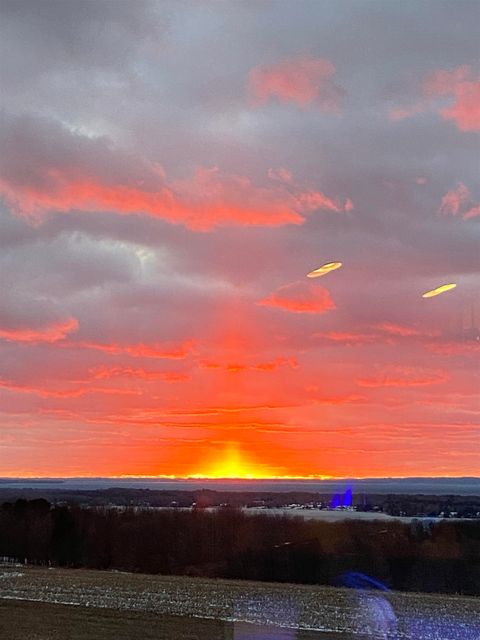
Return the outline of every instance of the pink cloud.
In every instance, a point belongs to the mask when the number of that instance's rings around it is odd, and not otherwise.
[[[353,403],[361,403],[366,400],[365,396],[358,394],[346,394],[344,395],[317,397],[313,400],[315,404],[336,405],[348,404]]]
[[[249,72],[248,85],[250,94],[255,101],[261,104],[268,102],[271,98],[275,98],[284,103],[291,102],[302,108],[313,107],[323,111],[335,112],[339,110],[344,91],[332,82],[332,77],[336,71],[334,66],[330,60],[308,56],[298,56],[291,58],[286,58],[270,65],[261,65],[254,68]]]
[[[471,218],[480,216],[480,205],[475,205],[463,214],[463,218],[465,219],[469,219]]]
[[[353,346],[359,346],[373,344],[394,344],[400,342],[432,337],[437,334],[421,331],[410,326],[397,324],[390,322],[384,322],[373,326],[368,326],[359,331],[345,331],[339,330],[322,333],[314,333],[313,337],[333,343],[338,343]]]
[[[462,205],[467,201],[468,201],[470,196],[469,191],[461,182],[456,188],[447,192],[443,197],[439,211],[440,213],[457,215],[459,212]]]
[[[447,70],[436,70],[427,75],[423,83],[423,93],[427,96],[445,96],[454,92],[456,88],[460,83],[465,81],[470,74],[470,67],[467,65],[463,65],[456,68],[451,71]]]
[[[378,325],[377,326],[378,329],[388,334],[401,337],[418,336],[422,335],[422,332],[412,327],[404,325],[400,325],[393,323],[389,322],[385,322]]]
[[[424,112],[426,108],[425,102],[420,102],[413,105],[405,107],[397,107],[391,108],[389,112],[389,116],[390,120],[394,122],[401,121],[408,118],[418,114]]]
[[[324,333],[317,333],[313,334],[313,337],[325,340],[328,342],[344,344],[345,345],[363,345],[372,343],[377,341],[377,336],[372,333],[366,333],[346,331],[331,331]]]
[[[464,219],[469,219],[480,215],[480,204],[473,202],[469,189],[464,184],[459,183],[456,188],[449,191],[443,196],[439,210],[439,213],[455,215],[461,214]]]
[[[395,367],[372,376],[358,379],[357,382],[360,386],[373,388],[380,387],[420,387],[443,383],[449,379],[448,373],[444,371],[404,367]]]
[[[293,176],[292,172],[287,169],[283,167],[277,168],[270,168],[268,171],[268,175],[270,179],[286,183],[287,184],[292,184],[294,180],[293,181]]]
[[[449,120],[453,120],[461,131],[480,131],[480,80],[459,83],[454,92],[454,101],[451,106],[443,109],[440,112],[443,118]]]
[[[425,345],[428,350],[441,355],[452,356],[471,356],[478,357],[480,354],[480,341],[470,340],[472,341],[458,342],[433,342]]]
[[[74,318],[70,317],[65,320],[53,323],[41,328],[0,328],[0,338],[14,342],[35,344],[43,342],[50,343],[56,342],[63,339],[68,335],[78,329],[78,321]]]
[[[439,110],[440,115],[445,119],[453,120],[461,131],[473,131],[480,130],[480,78],[474,76],[468,65],[463,65],[451,71],[443,70],[438,70],[432,73],[425,81],[423,87],[425,94],[434,98],[444,96],[448,96],[453,98],[452,104]]]
[[[338,212],[347,212],[353,210],[353,204],[351,200],[347,198],[344,202],[337,199],[334,200],[326,196],[321,192],[313,190],[303,192],[299,193],[296,197],[303,211],[311,211],[319,209],[323,209]]]
[[[268,175],[271,180],[282,183],[297,203],[297,209],[305,213],[321,209],[336,212],[348,212],[354,209],[353,204],[350,199],[331,198],[320,191],[310,187],[309,185],[299,184],[292,172],[283,167],[276,168],[269,168]]]
[[[32,394],[45,399],[49,398],[62,399],[78,398],[85,395],[89,394],[124,395],[139,395],[138,391],[130,388],[94,387],[84,387],[68,389],[59,389],[22,384],[7,380],[0,379],[0,389],[4,389],[11,392],[19,393]]]
[[[464,65],[451,70],[437,70],[427,75],[422,84],[423,99],[411,106],[399,107],[390,110],[390,119],[395,121],[404,119],[431,109],[435,110],[443,120],[452,120],[460,131],[480,131],[480,77],[476,76],[468,65]],[[452,102],[446,107],[438,101],[443,98],[449,98]]]
[[[336,308],[328,290],[323,287],[314,284],[301,282],[296,282],[283,286],[266,298],[257,302],[258,305],[277,308],[292,312],[301,313],[323,313]]]
[[[277,357],[277,358],[271,361],[254,363],[237,363],[221,364],[216,362],[206,361],[200,363],[200,367],[207,369],[224,369],[229,372],[242,372],[247,371],[270,372],[277,370],[282,367],[286,367],[295,369],[298,368],[298,362],[296,358]]]
[[[190,380],[190,376],[182,373],[176,372],[152,371],[141,368],[100,366],[100,367],[93,368],[91,372],[94,379],[127,378],[140,379],[149,381],[154,380],[162,380],[168,382],[184,382]]]
[[[72,347],[77,347],[96,350],[115,355],[125,354],[135,357],[140,357],[166,359],[176,360],[185,358],[192,353],[194,345],[193,340],[188,340],[178,345],[146,344],[141,343],[133,344],[103,343],[89,342],[69,343],[65,346]]]

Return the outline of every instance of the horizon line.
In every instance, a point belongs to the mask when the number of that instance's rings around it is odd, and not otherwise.
[[[103,476],[88,476],[84,475],[60,476],[46,476],[40,475],[22,476],[18,475],[12,476],[0,476],[0,482],[12,480],[20,481],[37,480],[124,480],[193,481],[239,481],[246,482],[269,481],[319,481],[323,482],[351,480],[456,480],[467,479],[480,480],[480,476],[464,475],[428,476],[346,476],[323,476],[319,475],[299,476],[261,476],[257,477],[251,476],[211,476],[199,474],[194,474],[185,476],[167,475],[139,475],[121,474],[123,475]]]

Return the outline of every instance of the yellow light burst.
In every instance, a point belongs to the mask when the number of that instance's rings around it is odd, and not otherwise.
[[[208,468],[205,474],[198,474],[190,477],[201,477],[213,479],[258,479],[266,476],[265,470],[247,460],[243,454],[241,454],[236,444],[229,444],[219,455],[218,460],[215,460]]]
[[[457,284],[452,283],[448,284],[442,285],[438,287],[423,294],[422,295],[423,298],[431,298],[453,289],[456,288]]]
[[[307,274],[307,278],[315,278],[323,276],[332,271],[342,267],[342,262],[331,262],[323,265]]]

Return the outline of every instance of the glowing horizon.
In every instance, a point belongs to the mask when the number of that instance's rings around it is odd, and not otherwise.
[[[407,476],[403,475],[387,476],[325,476],[317,475],[295,476],[260,476],[256,477],[246,476],[211,476],[200,474],[194,474],[186,476],[162,475],[131,475],[127,474],[103,476],[91,475],[85,475],[63,475],[59,476],[43,475],[32,475],[28,476],[16,475],[12,475],[0,476],[0,480],[88,480],[137,480],[163,480],[194,481],[198,480],[213,481],[244,481],[248,482],[263,481],[310,481],[323,481],[388,480],[439,479],[480,479],[480,474],[474,475],[413,475]]]

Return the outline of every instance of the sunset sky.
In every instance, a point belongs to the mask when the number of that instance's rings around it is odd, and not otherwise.
[[[479,476],[480,192],[478,179],[480,128],[479,3],[471,1],[267,0],[196,1],[0,0],[0,81],[3,88],[0,119],[0,476],[204,475],[209,476]],[[319,278],[306,278],[313,269],[339,260],[344,266]],[[458,286],[435,297],[422,298],[423,293],[450,282]]]

